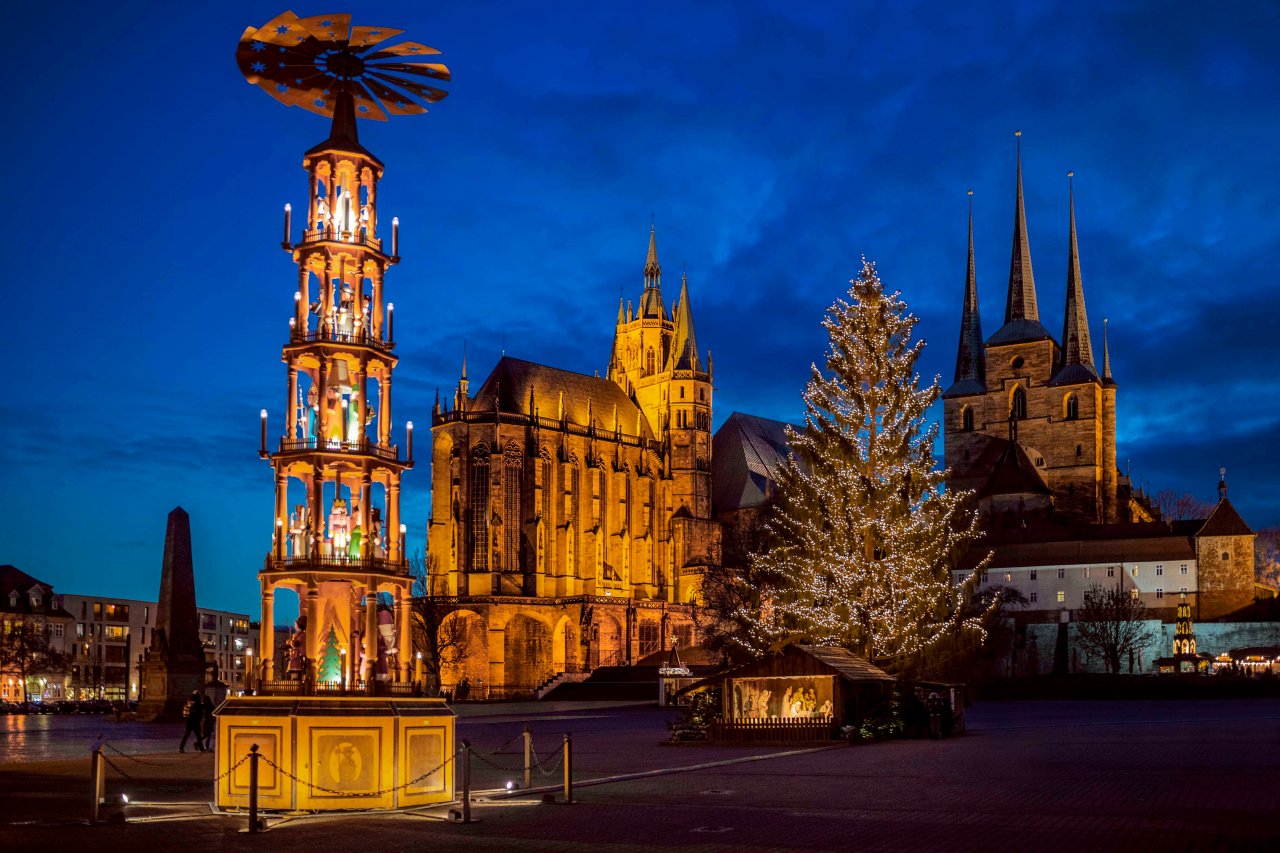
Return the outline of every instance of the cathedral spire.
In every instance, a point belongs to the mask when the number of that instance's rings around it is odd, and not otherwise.
[[[1052,337],[1039,321],[1039,316],[1026,221],[1021,163],[1020,130],[1015,132],[1017,140],[1016,198],[1011,260],[1004,325],[989,339],[988,344],[1004,344],[1047,339]]]
[[[1104,384],[1115,384],[1111,374],[1107,331],[1108,319],[1104,317],[1103,326],[1104,339],[1103,344],[1103,378]]]
[[[1038,320],[1038,309],[1026,222],[1020,146],[1021,130],[1015,133],[1017,140],[1016,204],[1013,241],[1005,321],[1020,320]]]
[[[639,314],[641,318],[649,318],[666,319],[660,288],[661,269],[657,255],[655,228],[651,224],[651,230],[647,256],[644,272],[645,290],[641,301]]]
[[[985,359],[983,347],[980,314],[976,286],[976,272],[974,255],[972,190],[969,190],[968,245],[968,261],[965,293],[956,363],[954,384],[946,392],[945,396],[960,396],[985,392]]]
[[[1061,384],[1092,380],[1097,381],[1087,317],[1080,269],[1072,182],[1069,186],[1070,225],[1069,230],[1069,256],[1062,342],[1058,371],[1055,382]],[[1069,182],[1073,177],[1074,172],[1068,172]]]
[[[687,285],[687,275],[683,275],[681,290],[674,314],[674,334],[668,370],[700,370],[699,359]]]

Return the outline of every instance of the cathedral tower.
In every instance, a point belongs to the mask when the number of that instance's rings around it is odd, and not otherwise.
[[[403,472],[412,466],[412,423],[407,423],[407,459],[392,438],[392,378],[395,365],[392,304],[385,302],[384,275],[397,261],[398,220],[391,221],[389,242],[378,213],[378,184],[384,166],[357,138],[355,100],[349,92],[336,95],[330,136],[303,156],[310,189],[301,241],[292,244],[287,206],[284,245],[299,268],[293,314],[282,356],[288,375],[283,433],[274,452],[267,448],[267,411],[262,412],[262,455],[274,468],[276,485],[272,549],[261,572],[264,679],[294,678],[347,685],[408,679],[410,587],[400,510],[400,485]],[[288,661],[274,661],[273,591],[282,587],[297,591],[301,613]],[[378,593],[390,594],[395,610],[379,606]]]
[[[638,313],[620,306],[608,376],[636,402],[655,436],[663,442],[676,513],[682,508],[693,518],[705,519],[711,516],[710,464],[712,409],[712,378],[709,354],[705,365],[698,350],[686,275],[682,276],[680,295],[667,315],[661,292],[661,267],[658,259],[655,234],[652,227],[644,273],[644,289]]]

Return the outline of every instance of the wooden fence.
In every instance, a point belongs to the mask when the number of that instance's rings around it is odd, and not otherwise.
[[[709,738],[712,742],[727,743],[768,742],[810,742],[831,740],[833,735],[833,717],[827,716],[815,718],[793,718],[759,719],[747,718],[712,721],[709,731]]]

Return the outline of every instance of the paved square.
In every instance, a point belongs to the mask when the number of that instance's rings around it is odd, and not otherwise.
[[[365,844],[388,850],[452,847],[481,850],[990,850],[1079,851],[1275,850],[1280,839],[1280,699],[1191,702],[1031,702],[979,704],[972,709],[967,735],[942,742],[905,741],[823,750],[581,787],[575,805],[541,805],[536,798],[479,802],[474,809],[481,822],[466,827],[441,821],[439,808],[427,816],[348,815],[285,821],[260,839],[239,834],[244,819],[210,815],[198,806],[133,809],[127,826],[89,828],[72,823],[84,812],[87,761],[8,765],[0,771],[0,816],[6,841],[84,845],[92,849],[172,849],[177,843],[197,849],[309,850]],[[529,722],[540,754],[552,754],[566,731],[573,731],[575,776],[582,781],[648,770],[686,767],[796,749],[659,745],[669,712],[651,708],[600,708],[572,712],[462,718],[458,733],[476,746],[475,787],[496,789],[520,778],[518,741],[495,753]],[[211,787],[181,790],[212,775],[212,759],[172,755],[153,760],[172,763],[172,770],[119,760],[130,781],[111,774],[111,790],[132,787],[134,799],[199,801],[209,798]],[[142,822],[140,816],[183,813],[186,819]]]

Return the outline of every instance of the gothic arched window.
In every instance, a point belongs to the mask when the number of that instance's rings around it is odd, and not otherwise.
[[[1079,402],[1078,397],[1074,394],[1069,394],[1065,400],[1065,418],[1068,420],[1075,420],[1079,418]]]
[[[972,431],[974,428],[974,419],[972,407],[966,406],[962,408],[962,431]]]
[[[647,351],[646,360],[646,368],[645,375],[651,375],[655,373],[655,354],[654,350],[651,346]]]
[[[1011,414],[1014,419],[1025,419],[1027,416],[1027,403],[1025,390],[1020,386],[1014,389],[1011,401]]]
[[[503,497],[503,562],[501,568],[508,572],[520,570],[521,501],[521,493],[523,466],[523,457],[519,448],[513,444],[509,444],[504,448]]]
[[[490,476],[489,457],[488,449],[482,444],[473,448],[471,461],[469,498],[471,553],[470,567],[474,571],[485,571],[489,568],[488,551],[488,512]]]

